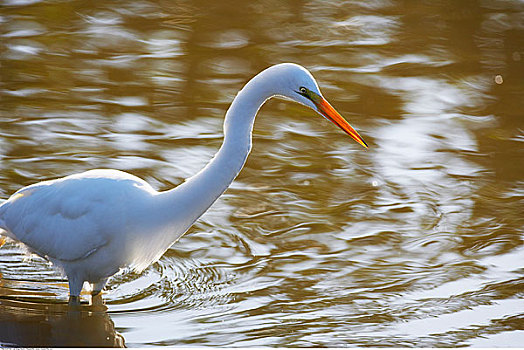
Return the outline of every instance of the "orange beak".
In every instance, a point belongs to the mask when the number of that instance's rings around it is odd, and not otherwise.
[[[313,99],[313,101],[322,115],[339,127],[344,131],[363,147],[368,148],[368,146],[355,129],[334,109],[325,99],[320,96],[317,98]]]

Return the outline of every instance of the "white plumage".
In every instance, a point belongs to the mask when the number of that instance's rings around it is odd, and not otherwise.
[[[102,290],[108,278],[123,268],[130,267],[140,271],[161,257],[164,252],[186,232],[189,228],[227,188],[243,167],[251,148],[251,137],[254,120],[258,110],[267,99],[274,96],[281,96],[298,102],[313,109],[339,126],[363,146],[368,147],[357,133],[323,98],[314,79],[308,71],[295,64],[285,63],[268,68],[249,81],[236,97],[226,115],[224,126],[224,142],[217,154],[200,172],[172,190],[158,192],[142,179],[118,170],[93,170],[24,187],[0,204],[0,233],[25,244],[29,250],[49,260],[64,271],[69,281],[70,295],[73,299],[78,297],[85,281],[93,284],[93,295]]]

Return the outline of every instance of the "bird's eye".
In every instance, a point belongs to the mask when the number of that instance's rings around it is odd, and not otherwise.
[[[305,94],[307,93],[307,89],[304,87],[300,87],[299,90],[301,94]]]

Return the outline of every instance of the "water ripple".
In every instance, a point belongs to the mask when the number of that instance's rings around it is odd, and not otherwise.
[[[265,3],[237,2],[163,2],[147,0],[106,4],[36,1],[6,1],[3,7],[1,52],[2,78],[0,116],[0,191],[3,199],[24,185],[93,168],[108,167],[130,171],[161,191],[177,185],[203,167],[221,145],[224,112],[244,82],[264,67],[287,60],[309,67],[325,95],[365,138],[371,147],[363,151],[335,126],[299,104],[272,100],[261,109],[254,128],[252,153],[237,180],[197,223],[154,264],[141,273],[127,272],[112,277],[103,296],[107,305],[84,305],[73,315],[68,312],[66,280],[43,259],[26,256],[24,250],[9,241],[0,249],[0,344],[7,346],[123,346],[123,336],[128,346],[394,346],[452,347],[456,346],[519,345],[522,332],[523,180],[521,106],[522,6],[513,1],[492,3],[368,1],[281,2],[271,12]]]

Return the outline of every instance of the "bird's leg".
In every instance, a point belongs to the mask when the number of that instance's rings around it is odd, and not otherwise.
[[[102,296],[102,291],[107,281],[107,277],[95,283],[92,283],[91,301],[91,305],[98,306],[103,306],[104,302]]]
[[[79,306],[81,304],[80,301],[80,297],[78,296],[71,295],[69,296],[69,300],[68,302],[70,306]]]
[[[107,282],[108,278],[105,278],[95,283],[92,283],[92,290],[91,294],[93,298],[94,297],[98,295],[101,295],[101,293]]]
[[[78,279],[75,275],[68,276],[69,282],[69,304],[72,305],[80,305],[80,295],[83,285],[83,281]]]
[[[91,296],[91,301],[90,305],[93,306],[101,307],[104,308],[100,310],[107,310],[107,308],[102,297],[102,293],[100,291],[98,294],[94,295]]]

